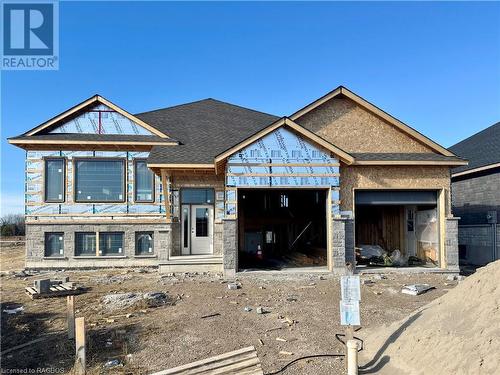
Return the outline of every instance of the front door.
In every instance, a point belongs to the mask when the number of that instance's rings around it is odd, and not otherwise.
[[[190,226],[190,254],[194,255],[213,254],[213,206],[209,205],[191,205],[189,208],[190,214],[190,218],[189,222]]]

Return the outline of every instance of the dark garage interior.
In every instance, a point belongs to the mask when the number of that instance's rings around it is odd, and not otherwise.
[[[326,190],[306,189],[239,189],[238,196],[239,269],[281,269],[286,268],[319,266],[326,267],[327,263]]]

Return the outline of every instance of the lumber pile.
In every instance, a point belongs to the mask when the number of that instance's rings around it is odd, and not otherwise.
[[[161,371],[151,375],[166,375],[189,374],[209,375],[210,374],[234,374],[257,375],[263,375],[261,364],[256,352],[255,347],[251,346],[244,348],[213,357],[191,363],[170,369]]]

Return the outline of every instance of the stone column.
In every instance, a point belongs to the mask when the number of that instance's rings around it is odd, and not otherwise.
[[[332,218],[332,254],[333,272],[340,274],[344,274],[346,270],[346,262],[355,263],[354,246],[354,222],[352,219],[340,218]]]
[[[459,261],[458,238],[458,223],[459,217],[446,217],[445,238],[445,246],[446,266],[446,270],[459,272]]]
[[[238,265],[238,261],[237,230],[237,220],[233,219],[223,219],[223,258],[224,276],[227,278],[234,278],[237,270]]]

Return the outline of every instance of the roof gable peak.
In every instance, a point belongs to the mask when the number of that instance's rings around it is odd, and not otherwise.
[[[290,115],[290,118],[295,121],[306,114],[328,101],[336,97],[345,97],[351,100],[361,107],[382,119],[386,122],[435,151],[446,156],[456,156],[452,152],[430,139],[411,127],[396,118],[353,92],[344,86],[341,85],[323,96]]]
[[[110,111],[115,112],[127,119],[132,123],[147,130],[151,134],[164,138],[170,138],[168,135],[151,126],[103,97],[97,94],[96,94],[65,111],[25,133],[26,136],[32,136],[41,133],[42,131],[57,127],[58,125],[75,118],[83,113],[87,110],[100,105],[106,107]]]

